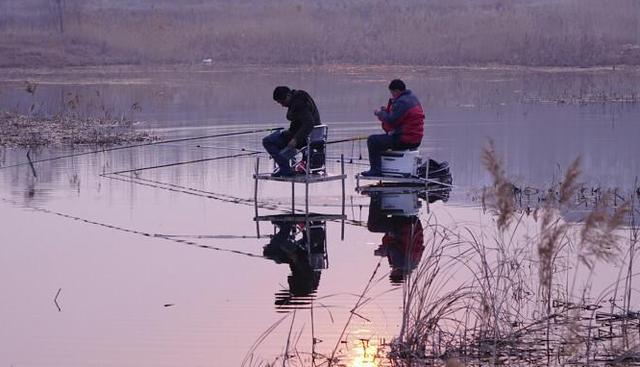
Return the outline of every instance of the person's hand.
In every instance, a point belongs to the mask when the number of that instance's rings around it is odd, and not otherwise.
[[[294,148],[296,147],[297,143],[297,142],[296,138],[291,138],[291,139],[287,145],[288,147],[293,149]]]

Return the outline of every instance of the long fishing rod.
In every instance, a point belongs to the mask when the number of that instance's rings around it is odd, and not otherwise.
[[[187,161],[177,162],[160,165],[144,167],[125,170],[106,173],[102,175],[119,174],[132,172],[136,172],[153,169],[170,167],[175,166],[196,163],[232,158],[246,156],[254,155],[258,153],[243,153],[209,158],[205,158]]]
[[[121,146],[79,153],[65,155],[19,163],[7,166],[0,167],[0,170],[20,166],[37,163],[46,162],[75,157],[106,152],[142,147],[154,145],[204,139],[234,136],[252,134],[262,132],[282,130],[283,128],[279,127],[277,128],[272,128],[258,129],[225,133],[192,137],[172,139],[168,140],[155,141],[144,143]]]
[[[364,140],[368,139],[368,136],[355,136],[357,137],[353,137],[344,139],[329,141],[325,144],[333,144],[347,142],[355,141]]]
[[[217,150],[224,150],[235,151],[250,152],[258,154],[266,154],[266,152],[247,148],[238,148],[222,146],[210,146],[196,145],[197,148]],[[365,165],[369,164],[353,162],[354,160],[363,161],[369,161],[361,157],[357,157],[344,157],[345,161],[344,163],[346,164]],[[334,156],[327,156],[326,158],[332,161],[340,162],[340,157]]]
[[[220,149],[227,150],[236,150],[243,151],[260,153],[264,153],[264,151],[260,151],[243,147],[239,148],[219,146],[196,145],[197,148]],[[368,136],[357,136],[349,138],[331,141],[328,141],[324,144],[333,144],[353,141],[364,140],[368,138]]]

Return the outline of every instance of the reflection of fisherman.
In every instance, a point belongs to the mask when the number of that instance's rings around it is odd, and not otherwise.
[[[386,256],[391,268],[390,278],[391,282],[395,284],[402,283],[404,279],[412,270],[416,268],[420,261],[424,250],[424,239],[422,223],[416,214],[401,216],[402,215],[388,216],[382,208],[382,193],[372,194],[367,225],[368,231],[378,233],[385,233],[382,239],[382,243],[374,253],[379,256]]]
[[[307,233],[304,229],[304,222],[298,224],[282,221],[284,222],[274,222],[278,229],[276,233],[268,244],[264,246],[263,251],[264,256],[273,260],[277,263],[288,263],[292,274],[288,276],[289,292],[294,296],[306,296],[314,292],[318,288],[320,277],[320,272],[317,262],[312,260],[318,256],[324,254],[324,238],[325,234],[323,228],[310,228],[311,242],[307,238]],[[299,241],[295,239],[296,228],[302,229],[302,237]]]

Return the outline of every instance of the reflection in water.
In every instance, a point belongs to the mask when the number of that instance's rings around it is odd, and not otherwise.
[[[379,233],[384,233],[379,246],[373,253],[378,256],[386,256],[391,267],[390,278],[391,283],[396,284],[402,283],[406,275],[416,267],[421,259],[424,248],[424,241],[422,224],[418,216],[421,205],[416,192],[401,193],[379,193],[371,193],[371,199],[367,227],[370,232]]]
[[[348,365],[351,367],[376,367],[380,366],[383,360],[380,354],[382,351],[379,341],[374,339],[357,338],[358,334],[358,330],[354,333],[356,337],[351,342],[351,347],[353,358]]]
[[[371,232],[378,233],[384,233],[379,246],[373,253],[377,256],[387,257],[391,269],[389,278],[392,284],[401,284],[407,276],[419,265],[424,249],[424,239],[423,226],[419,217],[420,209],[422,205],[421,200],[426,200],[430,203],[440,200],[447,201],[451,187],[431,186],[429,189],[385,184],[387,185],[370,186],[362,189],[363,194],[370,196],[369,214],[366,228]]]
[[[284,263],[289,264],[291,273],[287,278],[289,289],[281,290],[275,294],[275,304],[280,311],[287,311],[294,308],[304,308],[311,303],[319,284],[322,269],[327,269],[328,261],[326,245],[326,220],[310,220],[314,217],[306,218],[302,215],[298,216],[284,215],[279,219],[272,220],[274,227],[274,234],[269,243],[263,247],[263,255],[273,260],[277,263]]]

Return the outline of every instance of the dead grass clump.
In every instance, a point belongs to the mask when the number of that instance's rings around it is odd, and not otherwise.
[[[73,114],[59,114],[49,117],[28,116],[4,111],[0,111],[0,146],[9,147],[63,146],[86,145],[113,145],[134,142],[152,141],[156,138],[145,131],[136,130],[133,121],[123,118],[107,118],[83,117]]]

